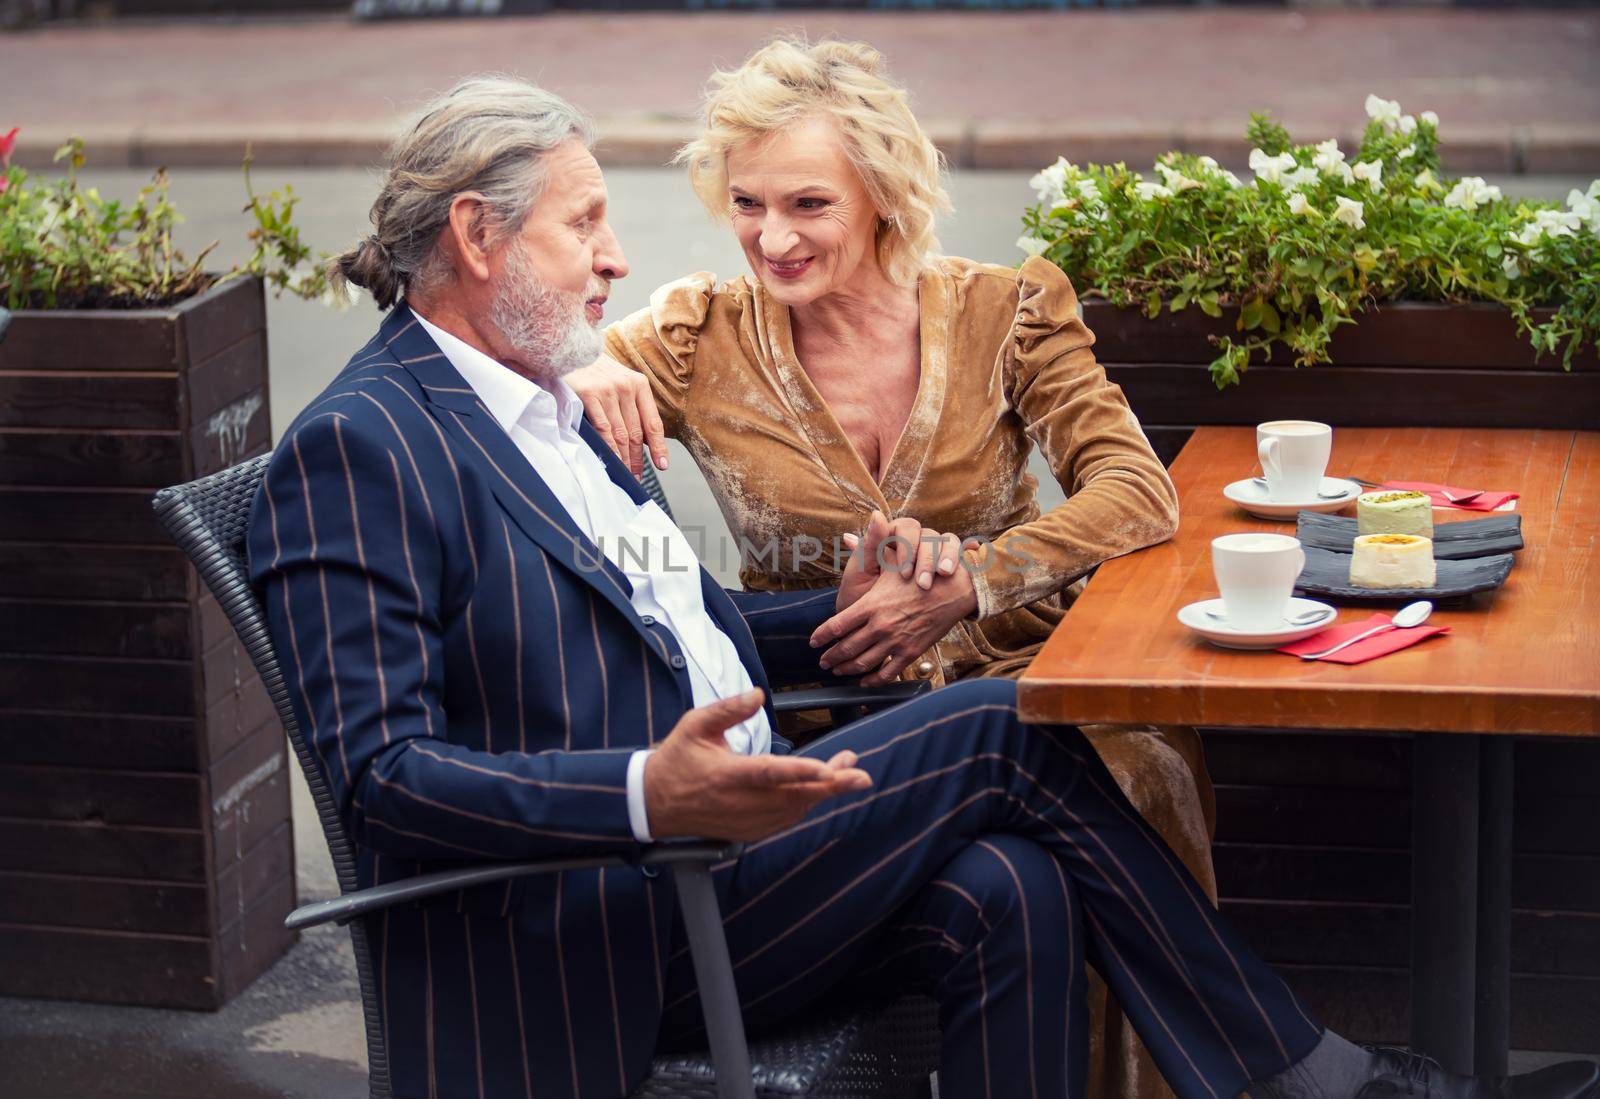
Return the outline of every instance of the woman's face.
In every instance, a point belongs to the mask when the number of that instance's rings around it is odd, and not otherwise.
[[[727,163],[732,224],[751,269],[775,300],[790,307],[807,305],[878,269],[874,247],[879,214],[846,155],[841,137],[830,120],[819,116],[793,128],[729,150]]]

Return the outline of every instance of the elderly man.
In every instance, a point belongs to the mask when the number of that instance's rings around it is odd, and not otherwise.
[[[438,99],[396,144],[367,238],[337,266],[389,311],[378,333],[285,432],[252,515],[250,560],[297,713],[358,849],[361,884],[393,881],[450,862],[631,850],[656,838],[705,834],[749,841],[743,855],[714,873],[746,1018],[771,1023],[844,986],[925,988],[939,998],[943,1033],[942,1090],[946,1096],[1063,1096],[1083,1091],[1085,962],[1105,975],[1178,1095],[1224,1099],[1240,1094],[1341,1098],[1368,1091],[1570,1099],[1594,1087],[1595,1068],[1580,1063],[1505,1082],[1449,1077],[1401,1054],[1365,1052],[1326,1032],[1222,921],[1176,859],[1129,806],[1077,729],[1020,724],[1010,682],[959,684],[861,721],[794,755],[771,732],[768,685],[817,676],[813,638],[839,609],[926,595],[866,552],[852,562],[837,593],[725,593],[691,562],[689,547],[585,421],[561,375],[596,358],[602,305],[627,263],[606,219],[606,191],[584,118],[560,99],[514,79],[469,79]],[[658,1043],[693,1040],[702,1019],[668,880],[644,869],[563,873],[474,889],[368,920],[395,1092],[401,1097],[623,1095],[641,1078]],[[937,583],[961,583],[947,542]],[[888,532],[875,521],[867,549]]]

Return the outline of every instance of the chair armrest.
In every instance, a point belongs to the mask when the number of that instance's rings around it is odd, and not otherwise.
[[[918,680],[914,681],[900,681],[874,688],[851,685],[800,689],[774,693],[772,701],[774,711],[781,712],[858,706],[877,707],[894,705],[912,698],[930,689],[930,682]]]
[[[613,855],[492,864],[433,872],[367,888],[297,908],[285,918],[285,926],[294,931],[330,922],[345,924],[356,918],[387,907],[461,889],[527,875],[568,870],[682,863],[715,863],[737,856],[741,845],[711,840],[672,840],[650,845],[636,858]]]

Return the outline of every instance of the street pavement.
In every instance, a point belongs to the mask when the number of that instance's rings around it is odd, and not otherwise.
[[[1304,139],[1358,134],[1368,92],[1441,115],[1448,171],[1600,174],[1600,12],[1590,8],[1471,10],[1429,5],[1401,10],[1304,7],[1157,8],[1134,11],[560,13],[514,18],[355,22],[341,16],[87,22],[0,36],[0,116],[0,132],[20,125],[19,163],[42,164],[70,132],[86,136],[102,166],[235,164],[250,140],[260,163],[354,165],[369,163],[404,113],[466,72],[509,71],[537,80],[600,117],[607,137],[600,150],[605,163],[660,166],[687,135],[704,82],[715,66],[731,66],[780,30],[864,40],[876,46],[912,93],[914,107],[956,166],[1032,169],[1062,153],[1076,160],[1144,162],[1172,146],[1207,152],[1230,164],[1244,160],[1243,128],[1251,111],[1268,109]]]
[[[0,1099],[355,1099],[366,1094],[364,1038],[349,938],[342,929],[325,927],[306,933],[288,955],[228,1006],[215,1014],[0,998]],[[732,277],[744,264],[729,231],[710,223],[678,170],[611,168],[607,173],[613,221],[631,265],[631,274],[613,287],[609,320],[644,306],[655,286],[698,269]],[[369,302],[338,313],[318,303],[268,298],[271,417],[275,439],[376,327],[379,315]],[[957,171],[949,181],[957,212],[940,235],[947,253],[1013,264],[1021,209],[1032,198],[1025,171]],[[363,234],[377,179],[369,170],[294,167],[256,171],[258,190],[290,183],[301,198],[296,219],[310,244],[337,251]],[[171,196],[186,216],[179,243],[192,250],[218,240],[215,257],[223,267],[244,257],[243,182],[237,169],[193,169],[175,173]],[[294,792],[298,884],[302,903],[336,894],[337,889],[311,801],[297,770]],[[682,524],[706,528],[708,546],[728,539],[721,515],[686,450],[674,443],[664,485]],[[1509,176],[1492,178],[1514,196],[1560,198],[1587,176]],[[149,177],[143,169],[89,171],[86,181],[109,195],[132,195]],[[1043,506],[1062,498],[1047,468],[1035,461]],[[720,568],[713,549],[709,563],[724,584],[737,585],[732,559]],[[1518,1055],[1518,1066],[1542,1064],[1550,1055]]]

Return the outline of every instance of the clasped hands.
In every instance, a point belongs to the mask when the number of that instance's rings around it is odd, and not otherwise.
[[[812,647],[823,649],[819,666],[838,675],[859,675],[863,686],[879,686],[889,682],[978,606],[971,574],[961,566],[962,539],[956,535],[929,530],[910,517],[891,521],[874,509],[863,537],[848,533],[841,538],[852,554],[841,576],[834,617],[819,626],[810,639]]]

